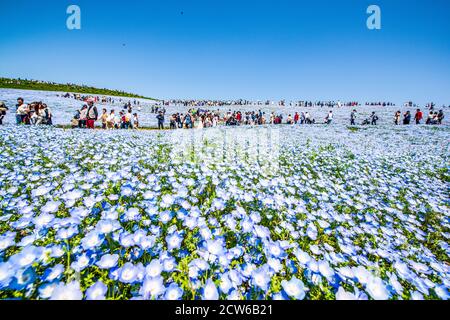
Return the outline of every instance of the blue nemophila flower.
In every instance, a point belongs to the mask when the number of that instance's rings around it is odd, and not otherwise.
[[[106,285],[102,282],[98,281],[86,290],[86,299],[89,300],[105,300],[108,289]]]
[[[162,196],[161,201],[161,207],[166,208],[171,206],[174,202],[174,197],[172,195],[166,194]]]
[[[12,256],[11,256],[10,260],[9,260],[14,267],[19,268],[24,268],[30,266],[34,263],[43,259],[43,255],[44,251],[43,248],[34,246],[28,246],[24,248],[23,249],[23,250],[16,254]]]
[[[219,287],[221,291],[225,294],[229,294],[229,293],[233,287],[233,284],[228,275],[228,273],[225,273],[221,275],[220,279],[220,283]]]
[[[267,291],[271,278],[269,271],[268,265],[264,265],[264,266],[252,271],[251,275],[252,279],[251,281],[253,285],[263,290],[263,291]]]
[[[417,291],[415,291],[411,293],[411,299],[414,300],[424,300],[424,299],[423,295],[419,292]]]
[[[213,279],[208,279],[204,287],[203,288],[203,297],[202,295],[203,300],[218,300],[219,298],[219,294],[216,286],[212,280]]]
[[[48,299],[51,297],[54,290],[57,286],[58,284],[54,282],[50,283],[46,283],[40,286],[38,290],[39,294],[39,298],[44,299]]]
[[[163,270],[163,267],[161,263],[158,259],[153,259],[146,267],[146,275],[150,277],[156,277],[160,275]]]
[[[58,230],[56,237],[59,239],[64,240],[70,239],[78,233],[78,228],[74,226],[67,228],[65,228]]]
[[[117,266],[118,260],[119,260],[119,256],[116,254],[110,255],[112,254],[106,254],[101,257],[101,259],[95,264],[98,266],[102,269],[110,269],[116,266]]]
[[[121,188],[121,195],[127,197],[128,197],[132,195],[134,190],[133,189],[131,186],[127,185]]]
[[[106,220],[101,220],[97,223],[96,228],[97,229],[99,233],[106,234],[108,234],[117,230],[121,228],[119,221],[111,219],[104,219]]]
[[[365,290],[373,299],[378,300],[385,300],[389,299],[390,295],[390,294],[385,285],[382,279],[381,279],[377,277],[373,277],[367,282]]]
[[[62,264],[58,264],[51,268],[47,269],[44,274],[43,276],[43,280],[49,282],[51,282],[55,280],[59,280],[63,273],[65,268],[64,267]]]
[[[179,249],[183,240],[183,237],[176,232],[166,237],[167,249],[170,251],[174,249]]]
[[[136,282],[138,275],[138,268],[131,263],[127,261],[119,270],[119,274],[118,278],[120,282],[127,283],[132,283]]]
[[[163,224],[167,224],[172,218],[173,217],[173,213],[169,211],[164,211],[160,213],[160,220]]]
[[[83,192],[80,190],[74,190],[72,191],[67,193],[62,197],[65,199],[71,201],[75,201],[79,199],[83,196]]]
[[[49,201],[41,208],[41,212],[45,214],[48,213],[53,213],[57,212],[59,207],[61,204],[61,202],[57,201]]]
[[[316,240],[318,232],[316,226],[312,223],[310,223],[307,228],[306,232],[308,237],[312,240]]]
[[[138,208],[129,208],[125,213],[125,221],[134,221],[139,219],[140,217],[140,213]]]
[[[21,291],[34,283],[37,277],[35,270],[31,267],[27,267],[29,268],[23,268],[16,270],[14,277],[9,285],[9,288],[13,290]]]
[[[163,278],[160,276],[155,277],[151,277],[147,276],[145,278],[141,288],[139,292],[145,300],[146,299],[155,299],[164,294],[165,290],[165,288],[163,282]]]
[[[333,277],[335,273],[328,262],[324,260],[322,260],[318,262],[319,271],[323,276],[329,280]]]
[[[0,289],[6,288],[8,286],[14,275],[14,271],[13,268],[9,262],[0,262]]]
[[[92,264],[93,260],[87,253],[84,253],[79,256],[78,256],[76,261],[71,264],[71,268],[77,272],[80,272]]]
[[[440,298],[444,300],[448,300],[450,299],[450,295],[448,287],[446,287],[443,285],[439,286],[436,286],[434,289],[434,290],[438,296]],[[0,281],[1,283],[1,279]]]
[[[54,288],[50,298],[50,300],[82,300],[83,296],[83,295],[80,289],[80,285],[78,282],[74,281],[69,283],[68,284],[60,283]]]
[[[32,193],[33,197],[42,196],[48,194],[51,189],[45,186],[41,186],[32,191]]]
[[[304,298],[308,289],[304,286],[303,282],[295,277],[292,277],[291,280],[287,281],[288,280],[283,280],[281,283],[283,289],[289,297],[299,300],[305,299]]]
[[[88,233],[86,235],[81,241],[81,243],[84,249],[93,249],[100,246],[103,242],[104,241],[104,237],[96,231],[94,230],[95,231],[91,231]]]
[[[345,291],[345,289],[343,287],[339,287],[339,288],[336,294],[336,300],[358,300],[358,298],[355,294]]]
[[[179,287],[179,285],[175,283],[171,283],[165,290],[165,294],[164,298],[167,300],[179,300],[182,298],[183,294],[183,289]]]
[[[219,238],[218,239],[212,240],[207,240],[205,244],[206,248],[206,249],[211,255],[218,256],[222,255],[225,249],[224,250],[224,246],[223,239]]]
[[[54,217],[52,214],[46,213],[41,213],[40,215],[35,218],[34,219],[34,223],[37,228],[48,227],[52,221],[53,221]]]

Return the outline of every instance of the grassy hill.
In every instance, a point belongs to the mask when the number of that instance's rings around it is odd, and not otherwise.
[[[103,95],[124,97],[133,98],[141,98],[145,99],[156,100],[156,99],[122,91],[106,89],[107,88],[97,88],[89,86],[72,84],[70,83],[64,84],[60,84],[52,82],[41,81],[37,80],[20,79],[16,79],[4,78],[0,77],[0,88],[17,89],[29,90],[50,91],[55,91],[75,93],[86,94],[98,95],[103,96]]]

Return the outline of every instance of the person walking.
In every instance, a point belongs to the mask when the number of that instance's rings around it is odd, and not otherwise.
[[[394,116],[394,121],[395,125],[399,125],[400,124],[400,120],[401,112],[399,111],[397,111]]]
[[[370,119],[371,117],[371,125],[377,125],[378,117],[375,113],[376,112],[372,112]]]
[[[357,111],[355,109],[351,112],[350,119],[350,125],[352,126],[356,125],[355,120],[356,122],[356,115]]]
[[[329,124],[327,125],[331,124],[331,123],[333,119],[333,115],[332,111],[329,111],[329,112],[326,118],[326,124]]]
[[[305,123],[307,124],[311,124],[311,120],[310,117],[309,112],[306,112],[305,115]]]
[[[294,118],[294,122],[296,125],[299,121],[300,116],[299,116],[298,112],[295,112]],[[259,116],[262,117],[262,115]]]
[[[437,116],[437,122],[440,126],[442,124],[442,120],[443,120],[445,116],[444,115],[443,110],[439,110],[439,112]]]
[[[422,119],[423,119],[423,114],[421,110],[419,109],[417,109],[415,114],[414,119],[417,125],[419,125],[420,124]]]
[[[135,113],[133,115],[133,129],[138,129],[139,127],[139,120],[138,115],[139,114]]]
[[[403,125],[409,125],[411,120],[411,115],[410,111],[406,111],[405,115],[404,113]]]

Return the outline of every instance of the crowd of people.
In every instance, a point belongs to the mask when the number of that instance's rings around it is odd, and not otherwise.
[[[33,102],[29,104],[24,104],[24,99],[19,97],[17,100],[16,109],[16,124],[18,125],[22,124],[27,125],[52,125],[52,113],[49,107],[45,103],[41,102]],[[9,109],[4,102],[0,102],[0,125],[3,124],[3,120],[6,114]]]
[[[229,109],[226,113],[219,109],[191,108],[185,113],[172,113],[169,118],[169,129],[194,128],[202,128],[215,127],[221,125],[228,126],[276,124],[314,124],[318,123],[331,124],[334,118],[333,110],[329,110],[322,122],[316,120],[309,111],[296,112],[284,118],[283,114],[274,112],[268,114],[260,109],[256,111],[234,111]],[[121,105],[123,109],[117,112],[113,109],[109,111],[104,107],[100,115],[96,105],[100,101],[107,103],[114,103],[113,98],[105,98],[108,100],[98,100],[104,98],[67,94],[63,96],[81,100],[86,103],[74,114],[71,123],[71,128],[85,128],[94,129],[96,122],[100,121],[103,129],[140,129],[138,113],[132,111],[134,106],[140,108],[139,101],[130,101]],[[16,108],[16,123],[30,125],[52,125],[52,114],[50,109],[44,102],[36,102],[25,104],[23,98],[18,98]],[[426,125],[442,125],[444,117],[444,113],[442,109],[438,111],[434,110],[434,104],[428,104],[429,113],[425,120],[422,110],[417,107],[414,117],[409,110],[403,113],[399,110],[394,115],[393,121],[395,125],[409,125],[413,121],[417,124],[421,124],[424,119]],[[155,114],[159,129],[166,129],[166,108],[164,104],[149,106],[151,113]],[[361,125],[377,125],[379,118],[374,110],[368,118],[362,119]],[[4,103],[0,101],[0,124],[2,124],[8,108]],[[357,112],[356,107],[350,114],[350,125],[357,125]]]
[[[112,105],[119,105],[125,108],[129,108],[134,107],[141,108],[141,102],[135,99],[131,100],[125,100],[121,98],[105,96],[100,96],[84,95],[77,93],[64,93],[61,97],[80,101],[86,103],[89,101],[93,101],[95,103],[107,104]]]
[[[283,115],[273,112],[267,114],[261,110],[241,112],[242,111],[230,111],[222,114],[219,109],[215,110],[202,109],[189,109],[186,114],[180,113],[175,113],[170,116],[169,121],[169,129],[194,128],[202,128],[215,127],[220,125],[231,126],[247,125],[282,124],[294,125],[297,124],[314,124],[319,123],[308,111],[304,112],[297,112],[290,114],[284,119]],[[156,117],[158,122],[158,129],[165,129],[165,115],[161,110]],[[373,112],[369,120],[365,120],[362,124],[369,124],[376,125],[379,117]],[[334,117],[333,111],[331,109],[324,119],[322,123],[327,124],[331,124]],[[356,109],[351,114],[351,124],[356,125]]]
[[[253,101],[244,99],[230,100],[187,100],[174,99],[170,100],[161,100],[160,103],[164,106],[179,106],[195,108],[204,107],[208,107],[241,106],[275,106],[306,107],[334,107],[349,106],[353,107],[362,105],[358,102],[354,101],[347,102],[335,101],[308,101],[304,100],[298,101],[292,101],[286,102],[285,100],[275,101],[266,100],[264,101]],[[379,104],[385,106],[392,104],[384,102]]]
[[[125,105],[122,110],[117,113],[113,110],[108,111],[105,107],[100,115],[93,99],[88,99],[87,104],[83,105],[81,109],[76,111],[71,123],[72,128],[82,128],[95,129],[95,122],[101,121],[102,129],[139,129],[139,122],[138,113],[133,113],[132,106]]]

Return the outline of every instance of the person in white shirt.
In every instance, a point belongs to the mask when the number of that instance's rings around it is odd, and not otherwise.
[[[330,111],[327,116],[326,118],[326,122],[327,124],[331,124],[331,123],[333,119],[333,115],[332,111]]]

